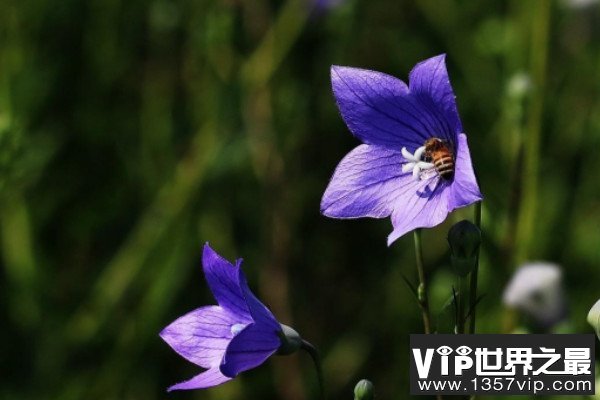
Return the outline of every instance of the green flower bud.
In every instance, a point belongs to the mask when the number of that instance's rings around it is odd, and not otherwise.
[[[281,328],[280,336],[281,344],[277,352],[278,355],[289,355],[294,353],[300,349],[302,345],[302,339],[298,333],[292,328],[284,324],[280,324]]]
[[[455,273],[460,276],[465,276],[476,268],[478,252],[481,242],[481,231],[477,226],[467,220],[463,220],[454,225],[449,231],[448,236],[448,241],[451,252],[451,262]]]
[[[596,333],[600,340],[600,300],[598,300],[592,307],[589,312],[587,318],[588,323],[593,327]]]
[[[374,399],[374,386],[369,380],[363,379],[356,384],[354,391],[354,400],[370,400]]]

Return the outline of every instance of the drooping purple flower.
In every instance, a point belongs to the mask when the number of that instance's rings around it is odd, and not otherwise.
[[[277,351],[282,344],[282,328],[273,315],[250,291],[241,268],[242,259],[238,259],[234,265],[217,254],[207,243],[203,251],[203,267],[207,282],[218,304],[199,308],[179,318],[165,328],[159,335],[182,357],[207,370],[192,378],[170,387],[168,390],[208,388],[226,382],[244,371],[257,367]]]
[[[409,85],[394,77],[378,72],[355,68],[336,66],[331,67],[332,88],[341,114],[351,132],[364,143],[353,150],[339,163],[321,201],[321,212],[326,216],[345,219],[366,217],[383,218],[390,216],[394,229],[388,237],[388,245],[406,233],[417,228],[435,226],[441,223],[452,210],[469,205],[482,199],[473,169],[466,136],[463,131],[445,64],[445,55],[439,55],[417,64],[409,75]]]

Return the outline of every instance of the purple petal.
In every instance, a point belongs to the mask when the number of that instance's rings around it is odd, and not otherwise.
[[[402,165],[405,161],[400,151],[391,150],[379,146],[367,145],[360,145],[350,152],[338,165],[321,201],[321,212],[327,216],[337,218],[353,218],[366,217],[381,218],[389,216],[393,210],[399,184],[398,180],[402,174]]]
[[[445,55],[443,54],[438,56],[427,59],[417,64],[410,73],[409,80],[410,93],[415,95],[425,105],[433,109],[442,111],[440,117],[449,122],[451,131],[455,134],[462,132],[462,127],[456,105],[455,96],[448,75],[445,63]],[[454,138],[447,138],[455,142]]]
[[[269,326],[258,324],[252,324],[236,335],[227,348],[226,353],[220,368],[221,372],[226,376],[233,377],[244,371],[257,367],[277,351],[280,346],[281,342],[276,332],[272,330]]]
[[[161,338],[166,342],[179,354],[191,362],[205,368],[210,368],[220,365],[226,349],[234,335],[231,330],[233,326],[242,322],[232,313],[218,306],[207,306],[195,310],[179,318],[165,328],[160,334]]]
[[[216,386],[225,382],[231,380],[231,378],[224,376],[220,371],[218,367],[214,367],[202,373],[187,381],[179,383],[170,387],[168,391],[178,390],[201,389]]]
[[[449,201],[449,211],[472,204],[483,199],[474,173],[466,136],[465,134],[460,134],[458,138],[458,146],[455,167],[454,181],[451,187],[451,195]]]
[[[428,180],[416,181],[410,176],[403,177],[404,185],[404,190],[398,195],[395,208],[392,214],[392,223],[394,227],[393,231],[388,237],[388,246],[392,244],[395,240],[407,233],[417,228],[432,227],[437,225],[444,221],[448,213],[448,201],[449,197],[448,182],[442,180],[438,177]]]
[[[435,107],[425,106],[416,98],[409,94],[408,88],[404,82],[392,76],[373,71],[347,67],[333,66],[331,70],[332,87],[340,111],[346,123],[353,134],[366,144],[379,145],[399,150],[404,146],[413,151],[424,143],[428,137],[453,137],[456,132],[449,132],[449,125],[439,114]]]
[[[245,301],[244,296],[240,287],[239,274],[241,260],[237,262],[235,266],[215,252],[208,244],[205,244],[203,254],[203,267],[208,284],[213,294],[219,305],[237,315],[242,319],[249,320],[249,311]]]
[[[247,282],[246,278],[241,269],[240,268],[239,279],[241,288],[247,305],[250,311],[250,313],[255,323],[255,331],[259,326],[264,330],[271,332],[279,332],[281,329],[280,325],[269,309],[256,298],[249,288]]]

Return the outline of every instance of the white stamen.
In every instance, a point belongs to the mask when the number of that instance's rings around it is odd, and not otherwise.
[[[414,168],[412,172],[413,177],[415,180],[419,180],[420,178],[420,172],[421,172],[417,162],[417,164],[414,167]]]
[[[231,326],[231,332],[234,336],[241,332],[246,326],[245,324],[235,324]]]
[[[402,167],[402,172],[407,173],[411,171],[413,176],[416,180],[423,179],[429,176],[429,174],[423,174],[422,172],[430,170],[434,168],[434,164],[428,162],[422,161],[422,157],[425,151],[425,146],[421,146],[415,150],[415,154],[411,154],[404,146],[401,150],[402,155],[408,161]]]
[[[407,150],[404,146],[401,150],[401,152],[403,156],[407,161],[412,162],[417,162],[421,161],[421,157],[423,153],[425,150],[425,146],[424,146],[417,148],[414,155]]]
[[[407,173],[414,169],[415,167],[415,163],[410,162],[408,163],[404,163],[406,164],[402,165],[402,171],[403,173]]]
[[[407,147],[403,147],[401,150],[402,155],[405,159],[409,161],[412,160],[413,155],[405,148]]]
[[[420,161],[424,153],[426,148],[425,146],[422,146],[415,150],[414,158],[418,161]]]
[[[417,164],[422,171],[424,171],[432,169],[436,166],[432,163],[422,161]]]

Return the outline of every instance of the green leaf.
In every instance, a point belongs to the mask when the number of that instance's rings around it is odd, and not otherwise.
[[[474,303],[469,309],[466,316],[465,315],[465,319],[467,319],[470,317],[473,310],[485,296],[485,294],[480,294],[482,295],[479,295]]]
[[[453,294],[449,298],[444,304],[442,308],[438,314],[436,326],[436,333],[447,333],[451,334],[455,333],[456,324],[457,320],[457,310],[456,297],[457,293],[453,290]]]
[[[404,281],[410,290],[418,304],[420,304],[418,293],[416,288],[405,275],[401,273],[401,276]]]

